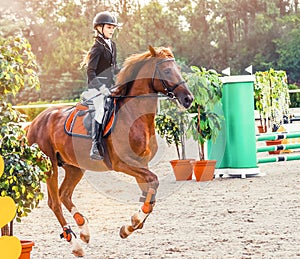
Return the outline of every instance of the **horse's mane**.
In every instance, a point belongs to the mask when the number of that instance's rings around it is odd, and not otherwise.
[[[161,59],[166,58],[174,58],[174,56],[170,48],[162,47],[156,47],[155,50],[155,56],[153,56],[153,53],[149,50],[142,53],[137,54],[133,54],[124,60],[123,67],[117,75],[117,79],[116,82],[117,88],[113,91],[117,95],[124,95],[127,91],[127,86],[136,79],[136,77],[138,73],[141,68],[146,62],[152,58],[157,58]]]

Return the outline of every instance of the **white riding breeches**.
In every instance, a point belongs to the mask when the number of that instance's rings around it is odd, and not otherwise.
[[[82,94],[82,98],[83,100],[87,100],[91,99],[93,103],[95,110],[95,120],[100,124],[102,124],[102,120],[104,115],[104,108],[105,102],[104,104],[106,97],[111,93],[105,85],[102,85],[99,90],[94,88],[88,89],[88,90],[83,92]]]

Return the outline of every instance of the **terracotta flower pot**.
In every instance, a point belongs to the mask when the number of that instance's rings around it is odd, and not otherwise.
[[[192,180],[193,168],[191,164],[191,161],[193,161],[196,159],[188,159],[184,160],[171,160],[170,162],[172,166],[176,181],[191,180]]]
[[[267,132],[266,126],[263,126],[259,125],[258,127],[257,125],[258,131],[259,133],[263,133]]]
[[[32,249],[33,245],[34,247],[34,243],[33,241],[21,240],[22,250],[21,254],[19,258],[20,259],[30,259],[30,253]]]
[[[282,142],[282,140],[268,140],[267,142],[266,140],[266,145],[269,146],[276,145],[280,145]],[[275,150],[277,151],[269,151],[269,154],[280,154],[280,150]]]
[[[192,161],[191,163],[193,167],[194,174],[196,179],[196,181],[209,181],[213,180],[214,176],[215,166],[217,161],[215,160],[204,160],[202,161]]]

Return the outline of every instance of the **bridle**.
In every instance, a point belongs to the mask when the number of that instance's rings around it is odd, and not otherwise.
[[[155,64],[155,69],[152,78],[152,86],[154,87],[155,74],[157,73],[159,79],[162,84],[163,87],[166,92],[166,95],[170,98],[175,98],[174,90],[180,85],[184,83],[186,82],[184,80],[180,81],[175,84],[171,86],[167,84],[167,83],[163,78],[161,74],[161,72],[157,66],[165,62],[169,62],[171,61],[175,62],[175,59],[173,58],[167,58],[159,61]]]
[[[152,87],[154,87],[154,82],[156,73],[158,73],[158,77],[166,93],[167,94],[162,94],[172,99],[176,99],[174,92],[175,89],[180,85],[186,83],[186,81],[184,80],[182,80],[171,86],[167,84],[167,83],[163,78],[162,80],[161,72],[157,66],[165,62],[175,62],[175,58],[165,58],[167,59],[162,59],[157,62],[156,61],[155,67],[152,78]],[[147,95],[140,96],[132,95],[128,95],[124,96],[120,95],[110,95],[109,97],[113,99],[118,99],[137,98],[156,98],[160,95],[157,94],[153,95],[149,94]],[[89,100],[93,99],[102,94],[100,93],[91,98]]]

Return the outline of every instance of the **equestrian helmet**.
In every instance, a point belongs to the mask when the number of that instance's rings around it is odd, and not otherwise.
[[[117,20],[110,12],[106,11],[102,12],[101,12],[97,14],[96,14],[93,20],[93,24],[94,30],[97,25],[111,24],[110,25],[118,26]]]

